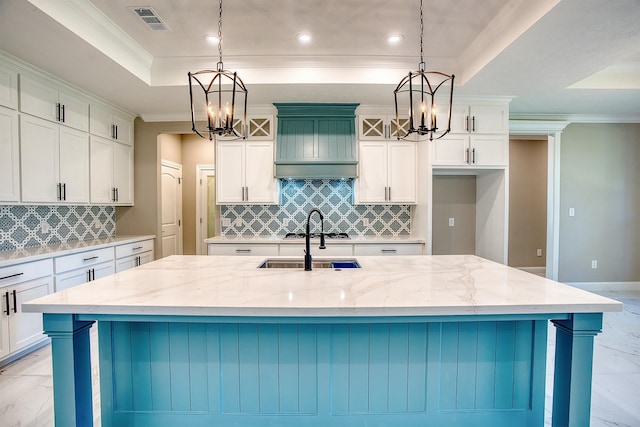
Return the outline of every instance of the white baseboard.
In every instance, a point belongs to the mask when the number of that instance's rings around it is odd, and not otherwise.
[[[546,277],[546,267],[542,266],[543,267],[516,267],[519,269],[526,272],[543,277]]]
[[[566,284],[575,287],[585,290],[590,291],[640,291],[640,282],[566,282]]]

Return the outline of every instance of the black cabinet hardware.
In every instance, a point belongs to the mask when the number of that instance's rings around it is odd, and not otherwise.
[[[0,278],[0,280],[3,280],[20,276],[24,274],[24,273],[20,272],[22,273],[18,273],[3,277]]]
[[[17,296],[15,288],[12,292],[13,298],[13,312],[16,313],[17,313]]]
[[[5,313],[6,315],[10,315],[10,311],[9,296],[9,291],[5,292],[5,296],[6,308]]]
[[[83,259],[84,262],[92,260],[97,259],[100,257],[98,256],[92,256],[94,257],[84,258]]]

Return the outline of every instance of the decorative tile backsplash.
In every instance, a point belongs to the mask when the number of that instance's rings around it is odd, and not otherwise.
[[[116,228],[115,223],[115,208],[111,206],[38,206],[14,205],[12,206],[0,206],[0,250],[11,250],[37,246],[54,244],[72,241],[114,236]],[[43,231],[42,223],[46,224]]]
[[[289,232],[304,232],[308,213],[313,207],[318,208],[324,215],[324,231],[329,232],[347,232],[351,237],[378,236],[401,236],[410,234],[410,205],[353,205],[353,180],[308,180],[284,180],[280,182],[280,205],[221,205],[222,228],[220,233],[225,236],[283,236]],[[312,231],[320,231],[317,223],[318,217],[314,215]],[[225,220],[229,220],[230,226],[225,226]]]

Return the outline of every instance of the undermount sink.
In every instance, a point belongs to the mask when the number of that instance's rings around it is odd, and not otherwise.
[[[318,259],[312,261],[312,268],[327,268],[336,269],[357,268],[361,267],[357,260],[353,259]],[[304,269],[304,259],[271,259],[267,258],[258,265],[258,268],[279,268],[300,269]]]

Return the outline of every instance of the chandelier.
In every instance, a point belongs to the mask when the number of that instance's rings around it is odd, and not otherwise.
[[[215,136],[227,136],[238,139],[244,139],[246,135],[246,128],[247,90],[243,82],[236,72],[224,70],[222,58],[222,0],[219,1],[218,44],[219,59],[216,70],[205,70],[188,73],[191,108],[192,130],[201,137],[213,140]]]
[[[450,131],[454,78],[453,74],[449,75],[434,71],[425,71],[426,66],[424,61],[423,44],[424,25],[423,18],[423,0],[420,0],[420,60],[418,72],[410,72],[400,82],[394,91],[396,116],[396,123],[401,123],[402,116],[408,112],[409,116],[407,130],[403,131],[398,127],[398,139],[405,139],[413,134],[417,134],[420,141],[427,138],[431,140],[441,138]],[[447,111],[437,111],[436,102],[446,105]],[[444,89],[437,94],[440,88]],[[448,99],[444,98],[448,94]]]

